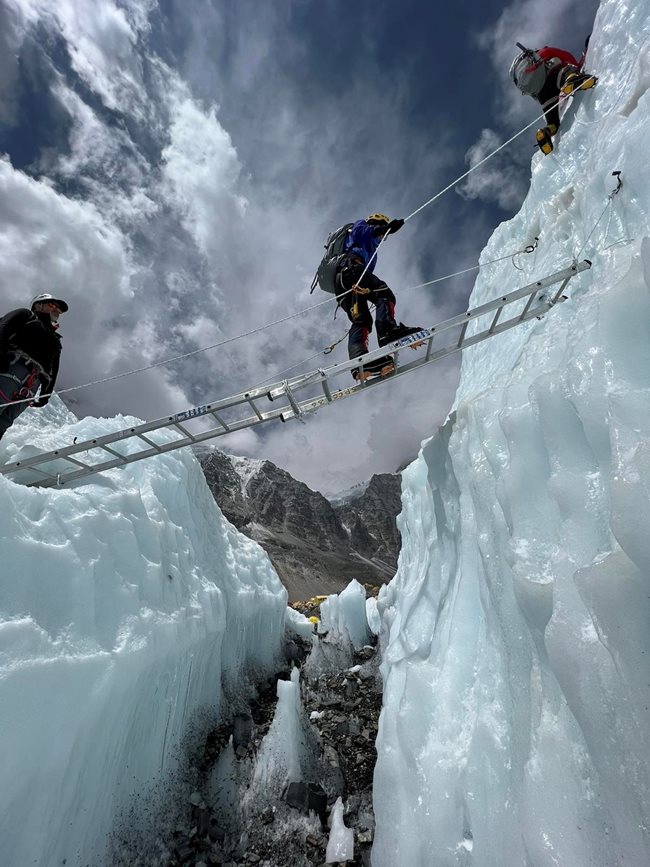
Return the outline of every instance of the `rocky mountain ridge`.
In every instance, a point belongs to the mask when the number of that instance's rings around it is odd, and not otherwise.
[[[401,510],[401,477],[395,474],[379,474],[348,496],[329,500],[269,461],[231,456],[216,449],[198,453],[208,485],[223,513],[241,532],[257,541],[267,552],[287,590],[291,601],[342,590],[351,579],[376,584],[390,578],[396,566],[400,543],[395,517]]]

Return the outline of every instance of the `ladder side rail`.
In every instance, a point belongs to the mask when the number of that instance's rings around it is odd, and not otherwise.
[[[589,260],[584,260],[540,280],[530,284],[442,322],[432,328],[422,329],[424,339],[430,339],[442,332],[464,324],[485,314],[534,294],[560,281],[568,281],[574,276],[591,267]],[[384,355],[396,352],[403,347],[419,340],[416,334],[407,339],[400,340],[363,355],[361,364],[366,366],[371,362]],[[355,369],[360,369],[359,358],[346,362],[341,362],[323,370],[328,378]],[[294,391],[313,382],[313,375],[309,374],[289,381],[289,385]],[[281,383],[277,388],[270,387],[269,392],[278,395],[285,393]]]
[[[389,377],[384,380],[379,377],[369,380],[365,383],[365,387],[371,387],[393,380],[399,376],[405,375],[415,369],[426,365],[448,356],[462,349],[468,348],[487,339],[511,329],[516,326],[546,313],[554,306],[550,300],[528,311],[524,320],[517,316],[503,322],[496,326],[494,331],[490,333],[489,328],[477,334],[465,339],[462,348],[457,342],[451,343],[431,353],[429,358],[419,359],[403,365]],[[299,403],[302,414],[316,411],[326,404],[323,397],[303,400]],[[334,401],[349,397],[360,391],[360,385],[354,385],[333,393],[332,396]],[[283,422],[294,417],[293,412],[283,417]]]
[[[469,319],[474,319],[497,308],[505,303],[510,304],[535,292],[539,291],[566,279],[566,282],[579,273],[590,268],[591,264],[587,259],[553,274],[548,277],[527,285],[519,289],[472,309],[439,324],[430,330],[438,333],[453,327]]]
[[[326,370],[318,369],[318,370],[297,376],[290,380],[286,380],[266,386],[265,393],[269,400],[272,401],[285,395],[287,386],[291,388],[301,387],[320,382],[326,375]]]
[[[251,404],[260,421],[266,420],[266,414],[261,414],[252,401],[261,396],[268,396],[272,388],[262,386],[249,391],[169,416],[59,449],[0,467],[0,474],[12,473],[19,469],[30,468],[49,461],[123,440],[158,429],[172,426],[176,423],[210,414],[219,409],[232,407],[245,403]],[[355,368],[363,370],[363,366],[374,359],[398,350],[400,346],[408,346],[409,342],[404,339],[362,356],[364,361],[353,360],[335,365],[325,371],[312,373],[289,384],[294,388],[300,388],[311,384],[320,376],[330,377]],[[571,277],[591,267],[589,260],[584,260],[568,268],[528,285],[505,296],[510,303],[563,280],[563,288]],[[496,309],[504,303],[501,298],[460,315],[429,329],[423,329],[424,339],[442,331]],[[429,361],[443,356],[432,352]],[[518,318],[519,322],[526,321],[529,316],[527,311],[525,319]],[[184,446],[185,441],[178,441],[178,447]],[[497,326],[494,333],[504,330]],[[241,429],[239,423],[235,429]],[[410,342],[415,342],[416,335]],[[412,369],[408,364],[405,369]],[[367,381],[361,384],[367,386]]]
[[[527,314],[525,320],[521,320],[520,317],[514,317],[499,324],[495,329],[494,334],[499,334],[510,329],[523,321],[527,321],[545,315],[557,304],[551,300],[545,300],[538,306],[530,310]],[[486,332],[481,332],[482,339],[485,339]]]
[[[538,306],[528,311],[524,320],[520,316],[516,316],[502,322],[498,325],[492,331],[488,328],[473,335],[466,339],[462,348],[470,347],[479,343],[491,337],[504,332],[518,325],[537,317],[546,314],[555,304],[549,300],[545,300]]]
[[[28,486],[48,487],[61,486],[67,482],[77,480],[81,478],[161,454],[223,436],[228,433],[249,427],[253,427],[268,421],[281,418],[283,409],[279,408],[263,414],[262,420],[252,415],[231,425],[227,431],[220,427],[194,435],[193,439],[178,440],[126,456],[120,456],[116,459],[93,465],[88,465],[86,469],[58,474],[49,482],[44,483],[37,481],[32,482]],[[26,469],[22,465],[19,469]],[[44,471],[36,469],[39,473]],[[289,417],[294,417],[292,412]]]
[[[417,334],[386,345],[347,362],[340,362],[321,371],[328,379],[354,369],[361,370],[371,362],[387,354],[392,354],[420,339],[429,340],[441,332],[451,329],[498,309],[506,304],[510,304],[532,295],[558,282],[566,280],[591,267],[589,260],[584,260],[569,267],[486,303],[442,322],[430,328],[422,328],[422,338]],[[274,384],[267,387],[268,396],[271,401],[285,394],[287,385],[295,391],[313,383],[318,378],[319,372],[312,372],[287,381]]]
[[[69,466],[60,471],[46,470],[40,466],[30,467],[22,464],[9,470],[9,473],[19,473],[26,470],[32,470],[43,475],[56,482],[59,477],[73,471]],[[77,467],[81,468],[85,471],[93,472],[94,465],[83,462],[73,457],[68,456],[53,458],[52,461],[64,461]]]
[[[166,417],[84,441],[25,459],[11,464],[0,466],[0,474],[12,472],[20,468],[33,467],[43,463],[96,448],[102,448],[106,445],[135,438],[143,438],[141,434],[174,426],[180,421],[195,418],[214,413],[215,409],[224,407],[228,408],[250,402],[253,392],[248,392],[247,396],[239,395],[179,413],[173,416]],[[266,396],[266,389],[255,389],[256,397]]]

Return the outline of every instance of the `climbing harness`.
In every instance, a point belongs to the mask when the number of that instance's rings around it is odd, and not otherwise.
[[[219,348],[243,338],[252,336],[276,325],[283,323],[329,303],[335,299],[326,300],[258,327],[210,345],[147,365],[97,380],[58,390],[59,395],[103,384],[150,370],[192,357],[200,353]],[[471,174],[524,133],[544,117],[543,113],[493,150],[474,165],[404,218],[404,223],[411,219]],[[370,258],[357,282],[362,280],[390,232],[386,232],[380,241],[374,253]],[[476,269],[470,268],[456,274],[434,280],[415,288],[420,288]],[[27,402],[27,399],[0,404],[0,407],[16,403]],[[46,393],[40,397],[50,397],[52,393]]]
[[[451,273],[420,284],[403,289],[400,293],[428,287],[447,280],[473,272],[497,263],[512,259],[513,265],[520,271],[524,270],[517,266],[514,260],[519,255],[532,253],[537,249],[539,238],[535,237],[533,243],[513,253]],[[321,355],[328,355],[341,343],[345,340],[349,333],[348,328],[339,339],[322,350],[288,367],[274,373],[257,384],[261,385],[272,379],[280,377],[287,372],[298,368]]]
[[[573,277],[591,267],[590,260],[584,260],[551,275],[434,326],[409,335],[355,359],[315,370],[290,380],[285,379],[274,385],[259,386],[248,391],[179,413],[1,466],[0,474],[8,475],[18,482],[44,487],[61,486],[90,475],[221,436],[273,420],[289,421],[372,387],[382,381],[379,377],[367,380],[363,377],[364,369],[371,369],[373,362],[387,354],[392,357],[395,371],[390,375],[391,379],[474,345],[544,314],[564,299],[564,290]],[[400,353],[417,343],[425,346],[424,355],[401,364]],[[337,390],[331,386],[334,379],[357,371],[359,379],[354,385]],[[215,419],[218,426],[209,430],[191,431],[188,426],[194,419]],[[269,410],[260,407],[260,400],[268,400],[275,405]],[[151,436],[158,430],[165,435],[156,441]],[[502,315],[506,309],[514,314],[507,319]],[[300,400],[297,393],[304,390],[309,393]],[[551,286],[557,286],[550,295],[546,292]],[[467,333],[472,322],[475,330]]]

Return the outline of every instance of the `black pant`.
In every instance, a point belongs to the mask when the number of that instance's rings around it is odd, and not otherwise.
[[[541,105],[544,111],[546,121],[548,125],[554,125],[558,130],[560,125],[559,102],[562,84],[564,83],[568,74],[579,72],[578,68],[570,65],[551,69],[542,89],[537,96],[537,98]]]
[[[390,341],[389,336],[396,326],[394,312],[396,299],[393,292],[382,280],[372,273],[368,272],[361,278],[365,266],[358,261],[350,259],[343,261],[336,278],[342,294],[337,295],[337,299],[351,322],[348,344],[349,359],[353,359],[368,352],[368,338],[373,326],[373,321],[369,306],[373,302],[376,308],[376,327],[379,346]],[[359,294],[350,290],[355,284],[369,290],[368,294]],[[391,359],[387,357],[374,362],[372,366],[382,366]]]

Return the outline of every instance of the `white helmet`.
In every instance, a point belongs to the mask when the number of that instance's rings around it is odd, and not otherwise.
[[[56,297],[49,293],[41,293],[34,297],[31,302],[31,308],[33,308],[36,303],[52,301],[56,303],[59,307],[62,312],[68,312],[68,306],[66,302],[61,299]]]

